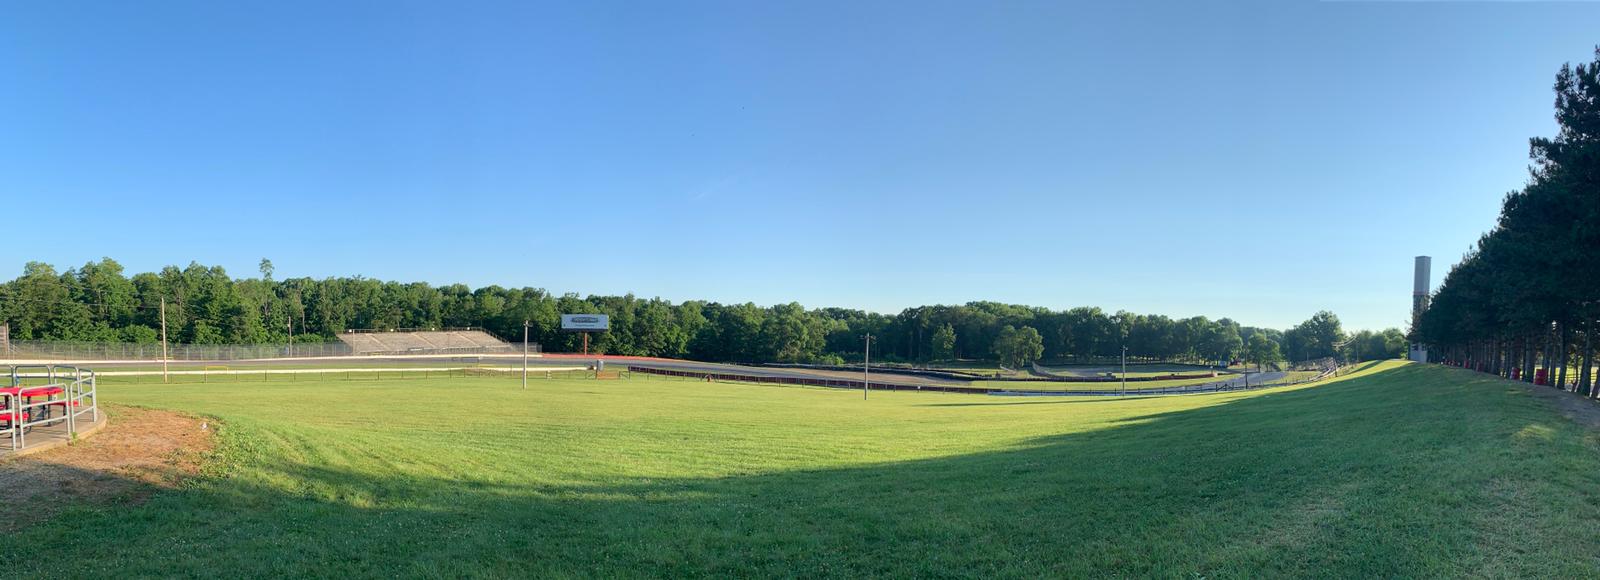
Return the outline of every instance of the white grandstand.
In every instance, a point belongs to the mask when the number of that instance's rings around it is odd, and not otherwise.
[[[512,345],[480,329],[468,329],[431,330],[405,329],[378,331],[348,331],[340,334],[339,339],[351,347],[355,354],[394,354],[477,353],[508,352],[515,349]]]

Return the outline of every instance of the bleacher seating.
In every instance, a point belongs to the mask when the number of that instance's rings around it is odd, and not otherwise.
[[[437,331],[381,331],[340,333],[339,338],[351,347],[355,354],[426,354],[503,352],[513,350],[513,346],[481,330],[441,330]]]

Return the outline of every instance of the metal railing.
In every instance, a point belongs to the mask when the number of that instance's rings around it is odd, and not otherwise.
[[[97,402],[97,379],[93,370],[67,365],[13,365],[9,367],[10,386],[0,389],[0,420],[8,425],[0,432],[9,438],[13,452],[26,448],[28,434],[36,428],[64,424],[68,440],[76,436],[85,414],[89,416],[86,425],[94,425],[100,421]]]

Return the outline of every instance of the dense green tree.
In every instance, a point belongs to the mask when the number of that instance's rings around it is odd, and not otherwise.
[[[1001,364],[1014,368],[1019,368],[1039,359],[1043,353],[1043,342],[1042,337],[1036,329],[1025,325],[1019,329],[1008,325],[1000,330],[993,344],[993,350]]]
[[[529,339],[556,353],[581,349],[580,335],[560,331],[559,316],[564,313],[604,313],[612,317],[611,331],[592,335],[591,352],[691,358],[711,361],[833,363],[861,360],[863,334],[875,335],[874,358],[885,363],[995,357],[1003,349],[1012,364],[1046,358],[1057,360],[1113,360],[1126,345],[1133,360],[1213,361],[1238,355],[1245,332],[1278,332],[1244,328],[1231,321],[1195,317],[1174,321],[1164,316],[1075,308],[1063,311],[991,302],[913,307],[894,316],[840,308],[807,309],[794,303],[771,306],[670,301],[623,296],[552,295],[538,288],[443,286],[353,278],[276,278],[269,261],[262,262],[259,277],[234,279],[221,268],[196,263],[126,276],[121,265],[108,258],[63,273],[43,263],[28,263],[20,277],[0,284],[0,320],[10,323],[15,339],[150,343],[159,340],[162,304],[166,305],[168,334],[173,343],[283,343],[292,332],[297,343],[331,340],[348,329],[478,327],[509,341],[521,340],[524,320],[529,323]]]
[[[1398,328],[1390,328],[1379,332],[1363,330],[1353,334],[1346,339],[1342,354],[1347,361],[1385,360],[1404,357],[1407,345],[1404,334]]]
[[[955,350],[957,338],[953,326],[947,323],[939,327],[933,334],[931,348],[933,360],[950,360],[955,358]]]
[[[1254,333],[1249,339],[1245,354],[1245,360],[1259,368],[1282,361],[1283,357],[1278,343],[1263,333]]]
[[[1308,360],[1334,356],[1337,352],[1337,347],[1345,338],[1342,326],[1337,316],[1328,311],[1320,311],[1304,322],[1297,326],[1295,330],[1302,341],[1303,355],[1299,360]]]
[[[1413,326],[1410,337],[1429,345],[1433,355],[1451,363],[1531,381],[1534,367],[1554,368],[1557,383],[1585,394],[1594,393],[1593,358],[1600,306],[1600,270],[1595,262],[1600,253],[1600,229],[1592,226],[1600,216],[1600,49],[1592,62],[1562,66],[1554,84],[1557,134],[1530,139],[1531,172],[1526,186],[1505,196],[1498,221],[1446,276],[1429,309]],[[1578,374],[1569,381],[1568,368],[1575,362]]]

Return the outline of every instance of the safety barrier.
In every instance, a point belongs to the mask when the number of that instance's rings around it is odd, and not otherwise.
[[[66,436],[70,439],[78,433],[80,424],[85,427],[96,424],[100,421],[97,402],[96,377],[92,370],[66,365],[11,365],[9,369],[9,385],[0,390],[0,432],[9,438],[12,452],[26,448],[28,435],[35,429],[64,425]]]

